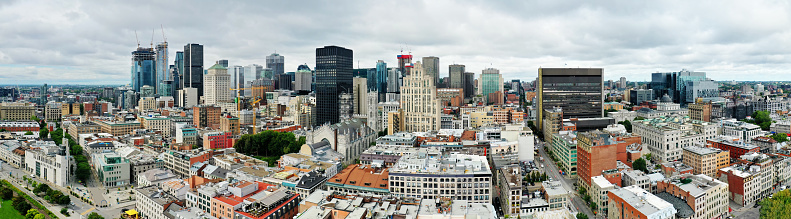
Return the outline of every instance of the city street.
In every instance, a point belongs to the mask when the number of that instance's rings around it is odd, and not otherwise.
[[[539,156],[544,157],[544,170],[548,176],[553,178],[553,180],[560,181],[562,185],[566,190],[570,192],[571,202],[575,208],[574,210],[588,215],[592,217],[594,216],[591,210],[585,203],[579,195],[577,191],[573,185],[576,180],[566,178],[560,175],[558,168],[551,158],[544,150],[545,147],[543,142],[537,139],[538,143],[535,145],[542,147],[539,150]],[[539,158],[535,160],[541,160]]]

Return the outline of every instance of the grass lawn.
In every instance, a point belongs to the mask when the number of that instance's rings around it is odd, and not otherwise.
[[[268,157],[262,156],[253,156],[253,157],[267,162],[270,167],[275,167],[273,166],[277,165],[277,160],[281,159],[280,158],[280,156],[272,156]]]
[[[25,219],[25,217],[23,216],[17,211],[13,208],[11,200],[5,200],[7,201],[2,201],[2,207],[0,207],[0,218],[5,219]]]

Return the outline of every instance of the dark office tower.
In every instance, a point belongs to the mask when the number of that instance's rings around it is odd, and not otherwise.
[[[468,99],[473,97],[475,94],[475,80],[474,73],[472,72],[465,72],[463,75],[463,87],[464,99]]]
[[[450,79],[449,88],[464,88],[464,81],[465,65],[455,64],[453,64],[449,66],[449,75]]]
[[[536,110],[537,114],[536,120],[536,127],[543,129],[542,125],[544,109],[550,109],[554,107],[561,107],[563,112],[563,119],[576,118],[594,118],[603,117],[603,69],[599,68],[538,68],[538,74],[537,89],[538,106]]]
[[[278,85],[279,83],[278,89],[283,90],[293,90],[292,83],[292,76],[294,75],[285,74],[285,73],[278,76],[278,81],[277,79]]]
[[[379,99],[380,100],[385,100],[385,97],[388,90],[388,71],[387,64],[382,60],[378,60],[376,64],[376,82],[375,84],[376,88],[374,88],[378,91]]]
[[[184,69],[183,71],[184,63],[184,55],[183,51],[176,51],[176,56],[174,60],[174,65],[172,65],[172,68],[175,68],[172,72],[176,73],[173,75],[174,87],[177,91],[183,88],[183,84],[182,83],[183,79],[183,75]]]
[[[271,69],[272,69],[273,73],[273,77],[271,78],[277,79],[280,75],[284,73],[284,56],[282,56],[276,53],[274,53],[266,57],[266,68]]]
[[[353,51],[342,47],[334,46],[324,46],[326,47],[316,49],[316,96],[317,124],[322,125],[326,123],[333,124],[339,122],[339,95],[342,93],[351,93],[353,82],[352,72],[353,66]]]
[[[184,46],[183,59],[183,72],[181,72],[183,78],[182,83],[184,88],[196,88],[198,91],[198,97],[203,96],[203,78],[204,74],[203,63],[203,45],[197,44],[188,44]]]
[[[156,89],[157,93],[167,92],[167,90],[163,88],[159,88],[164,86],[164,80],[173,80],[169,76],[168,50],[168,46],[167,42],[161,42],[156,45],[156,75],[157,79],[156,84]]]
[[[435,85],[439,83],[439,58],[437,57],[432,56],[428,57],[424,57],[422,58],[422,62],[425,74],[430,75],[435,78],[434,79],[434,83]]]
[[[411,65],[412,61],[412,55],[405,55],[401,54],[403,55],[397,55],[397,57],[399,64],[399,70],[401,71],[402,77],[410,74],[409,71],[410,70],[406,68],[407,65]]]
[[[137,50],[132,52],[132,64],[131,73],[132,79],[131,83],[133,88],[135,92],[140,92],[141,87],[148,85],[152,87],[156,87],[156,78],[155,53],[153,48],[142,48],[138,47]]]
[[[46,104],[48,102],[47,97],[48,87],[46,83],[42,85],[39,92],[39,104],[42,105]]]
[[[228,60],[224,60],[224,59],[222,60],[218,60],[217,63],[218,64],[223,67],[227,69],[228,67]]]

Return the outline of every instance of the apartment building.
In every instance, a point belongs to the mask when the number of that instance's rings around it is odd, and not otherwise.
[[[693,174],[704,174],[710,177],[716,177],[717,171],[730,165],[729,152],[717,148],[713,148],[696,146],[688,146],[683,148],[683,163],[693,168]]]
[[[633,144],[639,144],[642,139],[638,136],[598,130],[590,131],[577,134],[577,169],[579,185],[583,186],[589,189],[591,184],[591,178],[597,175],[601,175],[604,171],[616,169],[618,160],[626,164],[626,147]]]
[[[140,218],[155,219],[167,219],[165,213],[169,208],[178,209],[184,205],[178,198],[164,191],[160,187],[154,186],[149,186],[145,187],[139,187],[134,189],[135,197],[136,198],[135,207],[139,214]]]
[[[367,165],[361,164],[353,164],[342,170],[330,178],[325,184],[328,190],[351,194],[360,194],[379,195],[386,196],[390,194],[388,187],[388,168],[384,168],[380,165],[372,164]]]
[[[608,204],[608,195],[609,191],[613,190],[617,186],[610,182],[605,178],[600,175],[598,176],[594,176],[591,180],[592,183],[591,190],[589,190],[589,194],[593,203],[596,203],[600,212],[603,212],[603,215],[606,215]]]
[[[452,154],[448,156],[431,156],[420,153],[402,157],[389,171],[389,184],[390,193],[396,196],[426,199],[445,197],[451,197],[455,200],[464,200],[474,203],[491,203],[493,198],[492,183],[492,173],[486,158],[482,156],[461,154]]]
[[[641,137],[643,146],[647,146],[649,150],[653,155],[652,159],[660,163],[680,160],[683,153],[682,148],[705,143],[705,141],[714,138],[717,134],[717,125],[712,123],[696,120],[692,120],[687,117],[659,117],[661,118],[650,119],[633,122],[633,133]]]
[[[754,124],[748,123],[731,118],[732,119],[720,120],[718,124],[720,131],[720,135],[731,136],[737,138],[742,141],[749,143],[755,138],[761,136],[761,130],[760,126]]]
[[[47,102],[45,106],[45,117],[46,121],[54,121],[59,122],[61,121],[62,113],[61,107],[62,103],[58,102]]]
[[[73,139],[72,140],[78,141],[79,136],[82,134],[90,134],[99,133],[101,132],[101,128],[100,126],[96,124],[91,122],[82,123],[78,123],[74,122],[76,123],[70,123],[67,129],[68,132]]]
[[[768,156],[764,155],[750,163],[738,164],[718,170],[718,180],[728,183],[729,189],[729,195],[731,200],[742,206],[746,206],[757,201],[762,198],[770,196],[773,182],[772,178],[773,172],[771,165],[772,160]]]
[[[172,133],[171,134],[172,126],[172,119],[167,117],[143,117],[142,120],[142,124],[143,128],[151,130],[161,131],[162,135],[166,137],[170,137]]]
[[[559,160],[561,164],[561,168],[568,176],[572,178],[576,178],[578,174],[578,168],[577,163],[578,159],[577,150],[577,131],[560,131],[557,133],[551,135],[552,141],[553,155]]]
[[[717,148],[729,152],[730,158],[738,158],[745,154],[752,153],[756,153],[760,151],[760,147],[746,142],[735,139],[729,136],[716,136],[718,137],[707,140],[706,143],[708,147]]]
[[[185,178],[190,176],[189,172],[190,168],[194,163],[199,162],[205,162],[210,159],[215,155],[222,154],[225,152],[221,150],[211,151],[190,150],[192,151],[168,151],[162,154],[164,158],[165,164],[165,168],[171,170],[182,178]]]
[[[607,218],[612,219],[636,219],[641,218],[664,219],[675,219],[677,211],[672,204],[641,188],[636,186],[630,186],[611,190],[608,193],[608,208]]]
[[[141,122],[115,122],[111,121],[95,120],[94,122],[99,125],[102,133],[108,133],[114,136],[122,136],[130,134],[133,130],[142,128]]]
[[[522,193],[523,189],[522,184],[523,177],[519,166],[506,166],[498,169],[497,182],[499,184],[500,192],[501,207],[504,213],[513,217],[517,217],[521,214]]]
[[[239,118],[228,115],[221,117],[220,122],[220,130],[223,131],[227,132],[231,132],[232,135],[240,135],[240,125]]]

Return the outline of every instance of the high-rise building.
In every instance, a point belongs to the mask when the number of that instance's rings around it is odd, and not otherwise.
[[[222,102],[231,102],[230,80],[230,76],[227,72],[227,69],[218,63],[214,65],[208,69],[208,74],[204,78],[204,99],[205,103],[210,105],[215,104]]]
[[[538,105],[536,111],[538,114],[536,118],[536,127],[542,128],[544,108],[559,107],[563,109],[563,119],[576,118],[594,118],[603,117],[603,69],[599,68],[539,68],[538,72],[537,91],[537,101]]]
[[[238,90],[234,92],[232,96],[237,97],[245,96],[244,95],[242,88],[244,88],[244,80],[245,68],[241,66],[236,65],[228,69],[231,77],[231,83],[232,83],[231,87]]]
[[[228,60],[223,59],[219,60],[215,63],[218,64],[224,68],[228,69],[227,68],[229,67],[228,62]]]
[[[465,65],[457,64],[453,64],[449,66],[449,73],[450,81],[449,88],[465,88],[464,85],[464,79]]]
[[[402,83],[401,78],[402,80],[402,74],[400,69],[398,68],[387,68],[387,93],[399,93],[400,91],[400,87]]]
[[[339,95],[342,93],[350,93],[353,82],[352,76],[353,60],[353,51],[339,46],[324,46],[326,47],[316,49],[316,94],[317,124],[320,125],[327,123],[333,124],[339,122]]]
[[[431,75],[434,79],[434,81],[435,85],[439,83],[439,57],[430,56],[428,57],[423,57],[422,59],[422,63],[426,74]]]
[[[295,72],[294,89],[294,90],[298,92],[301,91],[309,92],[312,90],[311,87],[312,82],[313,74],[309,67],[304,64],[299,66],[297,71]]]
[[[633,90],[629,90],[629,102],[634,103],[632,104],[638,105],[646,101],[649,101],[654,100],[654,92],[650,89],[637,89]]]
[[[173,79],[175,86],[175,90],[179,90],[183,88],[183,83],[184,77],[183,79],[184,67],[184,55],[183,51],[177,51],[176,54],[176,58],[175,56],[174,63],[175,71],[171,71],[174,73]]]
[[[272,54],[266,57],[266,68],[271,69],[272,69],[273,73],[273,77],[277,78],[278,77],[282,74],[284,74],[284,56],[282,56],[276,53],[272,53]]]
[[[710,79],[706,78],[705,72],[692,72],[685,69],[679,72],[659,73],[653,73],[651,82],[648,87],[654,91],[654,97],[660,97],[668,93],[673,102],[685,105],[688,103],[694,103],[697,98],[714,97],[719,97],[718,84]]]
[[[376,64],[376,82],[374,90],[378,91],[378,98],[379,100],[383,100],[385,96],[388,91],[388,73],[387,64],[382,60],[378,60]]]
[[[281,74],[278,76],[278,89],[283,90],[293,90],[292,81],[293,81],[292,77],[295,75],[291,74],[283,73],[285,74]]]
[[[618,88],[625,89],[627,85],[627,82],[625,77],[620,77],[619,81],[618,82]]]
[[[478,81],[479,83],[479,93],[483,95],[483,96],[487,101],[487,103],[499,102],[496,100],[489,99],[489,94],[495,93],[499,91],[501,95],[504,91],[503,79],[498,69],[492,68],[488,68],[483,70]]]
[[[39,104],[42,105],[47,104],[48,101],[47,98],[48,87],[46,83],[40,87],[39,94]]]
[[[263,66],[255,64],[252,64],[245,67],[244,72],[249,75],[256,79],[256,80],[259,79],[263,78]]]
[[[472,72],[467,72],[463,73],[463,81],[464,99],[468,99],[472,98],[475,94],[475,84],[474,73]]]
[[[164,81],[171,80],[170,75],[168,59],[168,46],[167,42],[161,42],[156,45],[156,77],[157,75],[156,87],[157,93],[163,96],[162,94],[169,93],[169,90],[166,89],[164,85]]]
[[[137,50],[132,52],[132,69],[131,67],[132,85],[135,92],[140,92],[140,88],[146,85],[156,87],[156,78],[155,53],[153,48],[142,48],[138,47]]]
[[[203,63],[203,45],[190,43],[184,46],[183,59],[184,65],[182,74],[183,76],[182,87],[188,87],[197,88],[198,92],[198,96],[203,96],[203,78],[204,74]]]
[[[404,131],[411,132],[424,132],[440,129],[440,103],[437,99],[437,94],[436,85],[432,76],[425,73],[421,63],[417,62],[411,70],[411,74],[404,78],[404,84],[401,88],[401,109],[403,109],[403,119]]]
[[[411,64],[412,62],[412,55],[405,55],[401,54],[403,55],[397,55],[397,57],[399,64],[399,68],[401,72],[402,76],[402,78],[410,74],[409,70],[406,67],[406,66]]]
[[[367,82],[366,78],[356,77],[353,80],[353,86],[352,90],[353,96],[353,114],[366,114],[365,110],[368,110],[367,104],[368,106],[367,99]]]

